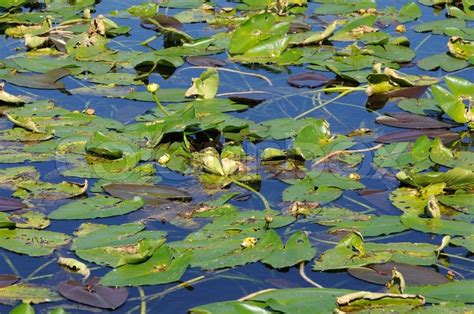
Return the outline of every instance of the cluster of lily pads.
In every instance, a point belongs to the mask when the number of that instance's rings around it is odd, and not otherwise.
[[[461,312],[474,308],[472,269],[457,271],[447,257],[473,263],[474,246],[474,153],[467,148],[473,127],[474,82],[454,74],[438,78],[429,70],[471,71],[474,60],[474,1],[409,0],[400,8],[377,6],[375,1],[317,0],[315,5],[303,0],[245,0],[235,3],[216,3],[197,0],[146,2],[105,15],[95,14],[96,0],[62,1],[0,0],[0,27],[5,37],[25,44],[17,53],[0,61],[0,101],[2,114],[0,186],[10,197],[0,198],[0,249],[13,253],[47,258],[71,273],[71,279],[51,288],[2,269],[0,276],[0,303],[16,306],[10,313],[34,313],[34,304],[68,300],[103,309],[117,309],[128,301],[128,287],[140,287],[142,314],[148,301],[141,287],[178,282],[189,269],[216,271],[258,262],[277,270],[297,267],[311,288],[267,289],[236,300],[208,304],[189,309],[190,313],[288,313],[393,311],[398,312]],[[253,90],[219,94],[223,73],[251,77],[274,88],[272,80],[259,72],[246,72],[246,67],[279,70],[295,66],[307,71],[285,77],[290,86],[313,96],[314,106],[294,116],[252,121],[251,109],[272,102],[267,93]],[[21,90],[66,90],[65,76],[84,86],[67,90],[68,94],[101,96],[157,105],[128,123],[100,116],[93,108],[71,110]],[[402,129],[375,136],[370,129],[360,128],[345,134],[335,134],[318,112],[352,93],[363,93],[369,111],[381,110],[388,102],[396,102],[400,110],[377,115],[376,124]],[[317,281],[319,272],[346,271],[355,278],[388,288],[374,292],[322,287]],[[446,52],[419,58],[405,33],[408,28],[445,42]],[[133,30],[116,22],[125,17],[154,32],[136,51],[114,44]],[[355,190],[364,201],[381,198],[395,206],[379,215],[366,203],[364,212],[334,202]],[[367,157],[376,174],[396,182],[392,191],[368,189],[358,170]],[[202,72],[187,83],[188,88],[171,88],[159,86],[187,63]],[[159,173],[165,170],[196,179],[187,189],[161,184]],[[393,242],[377,240],[410,231],[432,235],[428,242]],[[259,190],[266,180],[277,180],[286,186],[277,203]],[[180,238],[168,239],[168,230],[154,230],[148,222],[159,219],[183,229]],[[66,220],[79,220],[79,228],[69,233],[47,230],[53,224]],[[247,192],[262,203],[258,208],[239,208],[234,201]],[[196,22],[213,29],[209,36],[196,38],[185,31]],[[39,170],[46,164],[54,163],[64,182],[53,181]],[[421,23],[422,5],[447,17]],[[129,214],[132,222],[116,225],[95,220]],[[253,156],[246,148],[248,143],[264,145],[258,156]],[[273,141],[286,142],[285,147],[275,148],[265,144]],[[307,229],[315,223],[325,231],[314,234]],[[424,75],[413,75],[409,65],[425,70]],[[199,283],[201,276],[176,287]],[[305,264],[309,263],[314,273],[305,274]],[[66,313],[58,305],[50,313]],[[225,67],[230,63],[239,65],[238,70]],[[330,235],[336,242],[323,239]]]

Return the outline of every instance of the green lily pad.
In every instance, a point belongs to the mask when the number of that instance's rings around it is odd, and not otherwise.
[[[455,281],[439,285],[434,286],[430,285],[424,286],[412,286],[408,287],[405,291],[407,293],[419,294],[426,297],[427,302],[436,303],[444,301],[453,302],[463,302],[470,303],[474,301],[474,293],[471,288],[474,283],[473,280],[462,280],[460,281]]]
[[[470,252],[474,252],[474,235],[468,235],[470,236],[452,238],[449,242],[455,245],[462,246],[469,250]]]
[[[474,197],[473,193],[466,192],[461,190],[455,192],[455,194],[449,195],[443,195],[438,197],[439,202],[443,204],[454,208],[459,211],[467,213],[474,216]]]
[[[33,199],[56,200],[75,197],[83,194],[86,192],[88,185],[86,180],[84,184],[79,184],[67,182],[56,183],[58,184],[46,182],[28,180],[20,182],[16,185],[17,189],[13,195],[20,198],[25,199]]]
[[[147,260],[154,252],[159,247],[164,243],[165,232],[157,231],[142,231],[144,227],[142,224],[132,223],[131,224],[115,225],[110,226],[89,224],[82,224],[78,232],[79,236],[73,242],[71,249],[75,251],[78,256],[88,261],[103,265],[109,265],[113,267],[118,267],[127,264],[135,264]]]
[[[38,180],[40,175],[37,171],[35,167],[31,166],[22,166],[20,167],[16,167],[10,168],[0,169],[0,182],[2,182],[0,185],[2,188],[13,189],[17,186],[16,185],[24,180]]]
[[[137,197],[131,200],[123,200],[121,199],[103,195],[96,195],[96,196],[82,200],[75,201],[62,206],[49,214],[48,217],[51,219],[88,219],[109,217],[123,215],[140,209],[144,204],[143,200],[139,197]]]
[[[437,172],[415,173],[408,174],[404,172],[399,172],[396,177],[402,182],[411,185],[411,186],[422,187],[439,183],[443,183],[446,184],[446,189],[456,190],[457,189],[468,189],[474,187],[474,173],[473,171],[457,167],[445,172]]]
[[[68,235],[61,233],[48,231],[27,229],[13,229],[15,230],[0,229],[0,247],[1,247],[7,250],[22,254],[26,254],[32,256],[45,256],[51,254],[55,249],[68,243],[69,243],[70,239]]]
[[[126,265],[106,274],[101,280],[100,283],[107,286],[130,286],[155,285],[173,282],[179,280],[187,268],[191,259],[191,255],[187,254],[178,254],[168,247],[167,246],[163,246],[156,251],[151,258],[143,263]]]
[[[21,301],[27,303],[37,304],[42,303],[59,301],[61,299],[57,293],[50,289],[46,287],[37,286],[24,283],[21,283],[9,286],[0,288],[0,302],[2,303],[13,304],[17,301]]]
[[[418,67],[424,70],[429,70],[427,71],[434,70],[440,68],[447,72],[451,72],[459,70],[464,68],[468,66],[468,62],[464,60],[453,57],[445,53],[437,54],[429,56],[418,61],[417,64]]]
[[[284,247],[280,241],[280,246],[275,249],[271,254],[262,260],[263,263],[268,264],[275,268],[281,268],[295,265],[303,261],[307,261],[312,259],[315,255],[316,251],[311,245],[306,234],[302,231],[298,231],[290,236],[286,243]]]
[[[462,221],[449,220],[438,218],[421,218],[417,216],[413,215],[402,215],[400,219],[403,224],[408,228],[423,232],[430,233],[446,235],[469,235],[474,234],[474,226],[470,223]]]
[[[39,212],[33,211],[27,211],[25,212],[17,212],[10,214],[0,213],[0,221],[4,221],[13,223],[13,226],[17,228],[40,229],[44,229],[48,227],[50,223],[49,219],[43,214]]]

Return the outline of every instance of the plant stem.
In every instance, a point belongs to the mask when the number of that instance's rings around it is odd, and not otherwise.
[[[156,94],[156,92],[153,92],[152,95],[154,100],[157,105],[157,106],[160,110],[165,116],[170,116],[170,114],[166,109],[161,103]]]
[[[142,287],[138,287],[137,289],[138,289],[141,300],[140,305],[140,314],[145,314],[147,313],[147,309],[146,298],[144,290]]]
[[[271,288],[268,289],[260,290],[245,296],[237,300],[241,302],[248,300],[257,296],[264,293],[276,290],[277,289]]]
[[[300,119],[313,112],[337,100],[338,99],[343,97],[352,92],[354,91],[352,90],[346,90],[337,96],[327,101],[322,103],[318,106],[316,106],[306,111],[299,115],[294,118],[296,120]],[[325,90],[320,90],[323,91],[327,91]]]
[[[383,144],[379,144],[372,147],[363,149],[349,150],[340,150],[334,151],[330,153],[316,161],[312,164],[312,168],[314,168],[318,165],[327,160],[333,157],[338,155],[343,154],[357,153],[366,152],[379,149],[379,148],[383,147]]]
[[[299,273],[300,275],[305,281],[318,288],[322,288],[324,287],[320,285],[312,280],[306,275],[305,270],[305,263],[304,261],[300,263],[299,268]]]
[[[240,182],[236,180],[232,180],[233,183],[253,193],[260,198],[263,204],[264,204],[265,210],[271,210],[271,208],[270,204],[263,194],[262,194],[258,191],[254,189],[248,185],[242,182]]]

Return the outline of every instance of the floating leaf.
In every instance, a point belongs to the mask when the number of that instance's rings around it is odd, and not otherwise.
[[[430,129],[426,130],[413,130],[397,132],[387,134],[377,137],[374,141],[381,143],[389,143],[410,141],[414,141],[420,137],[420,136],[425,135],[430,138],[434,138],[438,137],[445,143],[450,143],[460,138],[459,134],[446,130],[435,130]]]
[[[305,73],[301,73],[293,75],[288,77],[288,82],[291,86],[300,88],[305,87],[313,88],[321,86],[328,82],[330,80],[326,76],[319,74],[315,72],[303,72]]]
[[[432,118],[420,115],[413,114],[407,113],[387,113],[386,116],[377,117],[376,121],[381,124],[396,127],[402,128],[419,129],[431,129],[448,128],[453,127],[453,125],[436,120]]]
[[[215,58],[204,56],[188,56],[185,61],[194,66],[216,67],[222,67],[226,65],[226,62],[223,60]]]
[[[12,310],[8,313],[11,314],[35,314],[35,312],[34,307],[27,303],[21,303],[21,304],[17,306]]]
[[[443,111],[449,115],[455,122],[462,123],[469,122],[472,118],[472,113],[470,108],[466,108],[463,100],[474,96],[474,83],[458,77],[448,76],[445,80],[450,90],[448,90],[438,85],[433,86],[432,89],[433,95],[436,100]]]
[[[451,195],[442,195],[438,197],[439,202],[443,204],[454,208],[459,211],[467,213],[474,216],[474,194],[464,191],[458,190],[455,194]]]
[[[19,277],[15,275],[1,274],[0,275],[0,288],[1,288],[13,285],[14,284],[20,279]]]
[[[137,196],[141,198],[146,204],[153,205],[159,204],[166,200],[170,200],[187,201],[191,200],[191,195],[187,192],[173,187],[161,185],[152,185],[130,184],[125,184],[113,183],[104,185],[103,189],[108,193],[115,197],[129,200],[133,200]]]
[[[51,254],[56,249],[61,246],[68,244],[71,238],[65,234],[56,232],[27,229],[13,229],[15,230],[0,229],[0,247],[1,247],[7,250],[22,254],[26,254],[32,256],[43,256]]]
[[[452,244],[465,247],[467,249],[471,252],[474,252],[474,235],[468,235],[470,236],[453,238],[450,240],[450,244]]]
[[[167,246],[163,246],[154,252],[152,257],[143,263],[126,265],[106,274],[101,280],[101,284],[109,286],[130,286],[151,285],[155,285],[172,282],[179,280],[187,268],[191,259],[191,255],[187,254],[178,254],[168,247]]]
[[[94,226],[92,231],[82,234],[74,240],[71,248],[75,251],[78,256],[85,260],[104,265],[109,265],[113,267],[118,267],[127,264],[135,264],[147,260],[154,252],[159,247],[165,242],[164,237],[166,233],[159,231],[140,231],[145,227],[140,224],[133,223],[116,226],[106,226],[100,225]],[[84,230],[89,225],[83,224],[80,230]]]
[[[378,308],[389,309],[393,306],[396,310],[399,306],[404,310],[408,310],[422,305],[425,303],[425,299],[422,295],[406,294],[378,293],[359,291],[342,296],[337,298],[337,304],[338,308],[344,311],[353,311],[377,309]]]
[[[44,182],[38,181],[27,180],[17,183],[17,189],[13,195],[14,196],[19,197],[23,199],[28,199],[32,198],[36,199],[55,200],[75,197],[83,194],[87,191],[88,185],[87,181],[83,184],[78,184],[64,181],[60,183],[55,184],[55,183]]]
[[[27,74],[6,75],[0,76],[0,78],[12,84],[20,86],[38,89],[62,89],[65,87],[63,83],[57,81],[62,78],[70,74],[69,70],[64,68],[60,68],[49,71],[44,74],[25,75]]]
[[[15,95],[9,93],[4,90],[4,82],[0,83],[0,103],[15,104],[21,104],[32,101],[31,100],[31,99],[27,97],[23,96]]]
[[[452,302],[463,302],[470,303],[474,302],[474,293],[472,289],[471,289],[474,282],[473,280],[462,280],[460,281],[455,281],[439,285],[413,286],[406,288],[406,293],[422,294],[425,297],[427,302],[434,303],[438,303],[443,301]]]
[[[359,279],[375,284],[384,285],[391,279],[391,273],[393,268],[402,273],[407,285],[420,285],[433,284],[433,285],[445,283],[449,281],[446,277],[430,268],[398,263],[389,262],[389,263],[370,265],[366,267],[352,268],[348,269],[349,274]]]
[[[122,215],[132,212],[141,208],[144,204],[143,200],[137,196],[130,200],[126,200],[102,195],[96,195],[96,196],[82,200],[78,200],[67,204],[60,207],[47,216],[51,219],[88,219],[108,217]]]
[[[268,256],[262,260],[263,263],[268,264],[275,268],[279,268],[291,266],[295,265],[303,261],[307,261],[312,259],[317,251],[310,244],[307,236],[304,232],[298,231],[290,236],[287,241],[284,247],[282,243],[280,247],[275,248],[273,252]]]
[[[4,211],[8,211],[20,209],[27,207],[28,206],[24,203],[15,199],[5,198],[1,198],[0,196],[0,212]]]
[[[57,293],[46,287],[37,286],[24,283],[20,283],[18,284],[12,285],[0,288],[0,302],[9,304],[13,304],[17,301],[21,301],[26,303],[30,303],[34,304],[59,301],[60,299]]]
[[[72,281],[62,282],[58,287],[58,292],[66,298],[76,302],[99,308],[114,310],[126,302],[128,296],[128,292],[126,288],[111,288],[103,286],[99,283],[99,278],[91,278],[86,284],[76,281]]]
[[[397,177],[400,181],[413,186],[420,187],[424,187],[435,184],[440,183],[446,183],[446,189],[450,189],[454,190],[459,189],[468,189],[474,187],[474,172],[466,169],[460,168],[454,168],[445,172],[437,172],[415,173],[408,174],[404,172],[398,172]]]
[[[409,22],[421,17],[422,13],[420,9],[416,3],[414,2],[410,2],[405,5],[400,9],[399,14],[399,22],[404,23]]]
[[[417,64],[418,67],[424,70],[435,70],[439,68],[443,69],[445,71],[450,72],[459,70],[464,68],[468,66],[468,62],[464,60],[453,57],[445,53],[431,55],[418,61]]]
[[[474,226],[470,223],[462,221],[449,220],[438,218],[421,218],[417,216],[413,215],[402,215],[400,219],[403,224],[408,228],[423,232],[430,233],[446,235],[469,235],[474,234]]]
[[[195,96],[200,99],[213,99],[216,95],[218,90],[219,82],[219,76],[218,71],[212,68],[209,68],[201,74],[199,78],[193,79],[193,85],[186,91],[185,95],[186,97]]]

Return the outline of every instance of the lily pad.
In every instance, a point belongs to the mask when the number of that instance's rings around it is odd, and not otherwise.
[[[15,199],[7,198],[0,198],[0,212],[4,211],[8,211],[20,209],[27,207],[28,206],[24,203]]]
[[[14,284],[20,279],[19,277],[15,275],[1,274],[0,275],[0,288],[1,288],[13,285]]]
[[[414,114],[406,113],[390,113],[386,115],[388,116],[383,116],[376,119],[377,122],[381,124],[396,127],[402,128],[419,129],[430,129],[449,128],[454,126],[454,125],[442,122],[429,117]]]
[[[269,256],[262,260],[263,263],[268,264],[275,268],[279,268],[291,266],[295,265],[303,261],[307,261],[312,259],[315,255],[316,251],[311,245],[306,234],[302,231],[298,231],[290,236],[287,241],[287,242],[283,248],[283,244],[275,249]]]
[[[61,233],[48,231],[27,229],[13,229],[15,230],[0,229],[0,247],[1,247],[7,250],[22,254],[26,254],[32,256],[45,256],[51,254],[56,249],[69,243],[70,239],[68,235]]]
[[[425,285],[430,284],[434,285],[446,283],[449,281],[446,277],[430,268],[412,265],[389,262],[389,263],[370,265],[366,267],[354,268],[347,269],[349,274],[359,279],[375,284],[384,285],[391,279],[391,272],[394,267],[400,272],[402,273],[407,285]]]
[[[130,200],[134,199],[137,196],[143,199],[144,203],[150,205],[156,205],[168,200],[188,201],[192,198],[189,193],[173,187],[161,185],[149,185],[112,183],[103,186],[103,189],[108,193],[115,197]]]
[[[64,205],[52,212],[47,216],[51,219],[89,219],[116,216],[126,214],[139,209],[145,204],[140,197],[136,197],[130,200],[124,200],[117,198],[101,195],[95,195],[97,196],[83,200],[78,200]]]
[[[156,251],[151,258],[143,263],[126,265],[106,274],[101,280],[100,283],[107,286],[130,286],[151,285],[155,285],[172,282],[179,280],[187,268],[191,259],[191,254],[178,254],[173,250],[166,246],[163,246]]]
[[[100,278],[93,278],[88,280],[86,284],[76,281],[72,281],[62,282],[58,287],[58,292],[66,298],[76,302],[99,308],[114,310],[126,302],[128,296],[128,292],[126,288],[113,288],[102,286],[99,282]]]
[[[42,303],[59,301],[61,299],[58,294],[49,288],[23,283],[12,285],[0,288],[0,303],[13,304],[17,301],[21,301],[27,303],[37,304]]]

